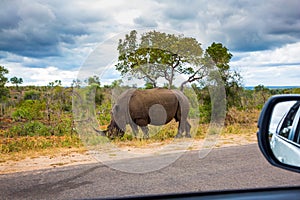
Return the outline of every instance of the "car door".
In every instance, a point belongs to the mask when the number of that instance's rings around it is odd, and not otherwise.
[[[299,140],[300,122],[299,124],[300,115],[299,102],[296,102],[290,109],[288,113],[284,116],[279,125],[276,131],[276,134],[273,134],[271,140],[271,147],[276,158],[281,162],[292,165],[299,166],[300,164],[300,149]]]

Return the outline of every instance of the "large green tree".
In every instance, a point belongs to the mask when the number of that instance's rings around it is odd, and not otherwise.
[[[232,75],[231,71],[230,73],[230,68],[229,63],[233,55],[231,54],[227,48],[220,43],[216,43],[214,42],[206,49],[205,53],[206,57],[209,57],[213,61],[215,65],[218,69],[220,75],[224,83],[227,83],[230,79]]]
[[[184,78],[181,83],[180,89],[183,90],[184,85],[188,83],[198,82],[204,86],[210,83],[224,84],[227,97],[228,106],[231,106],[240,104],[240,98],[239,93],[242,89],[241,85],[242,77],[238,72],[231,69],[229,64],[233,55],[229,51],[222,43],[213,43],[206,49],[204,53],[199,42],[194,38],[154,31],[147,32],[138,37],[137,31],[133,30],[130,34],[126,34],[124,39],[119,39],[118,49],[119,53],[118,62],[115,68],[122,73],[120,74],[125,77],[136,77],[145,80],[146,86],[157,87],[157,79],[164,78],[167,82],[168,89],[174,86],[175,75],[184,74]]]
[[[180,35],[170,34],[154,31],[143,33],[139,39],[137,36],[137,31],[133,30],[130,34],[126,34],[124,40],[120,39],[118,47],[119,54],[118,61],[116,68],[123,76],[140,78],[153,85],[153,87],[157,87],[157,80],[162,77],[166,80],[169,88],[173,87],[173,83],[176,73],[181,74],[193,75],[193,78],[189,82],[196,80],[200,74],[202,68],[203,52],[201,45],[195,38],[187,37]]]
[[[6,98],[9,94],[9,92],[8,90],[5,86],[6,82],[7,84],[8,79],[5,75],[9,73],[9,71],[5,68],[2,66],[0,66],[0,102],[6,99]]]
[[[239,95],[242,90],[241,84],[242,82],[242,78],[240,74],[236,71],[231,69],[229,63],[232,57],[233,56],[225,46],[224,47],[222,43],[217,43],[213,42],[206,50],[205,53],[205,57],[207,57],[211,59],[217,68],[219,74],[222,79],[225,88],[227,99],[227,105],[230,106],[237,106],[241,104],[241,99],[240,95]]]

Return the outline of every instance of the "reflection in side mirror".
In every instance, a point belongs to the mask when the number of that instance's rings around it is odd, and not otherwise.
[[[267,101],[262,110],[260,116],[258,123],[258,140],[259,146],[263,154],[270,163],[276,166],[290,170],[300,172],[300,95],[277,95],[272,97]]]
[[[269,127],[270,141],[270,146],[272,151],[275,157],[281,162],[285,164],[296,166],[300,166],[300,135],[299,133],[300,129],[300,125],[299,121],[300,117],[300,111],[299,107],[300,105],[300,101],[284,101],[286,102],[281,102],[275,105],[274,110],[273,110]]]

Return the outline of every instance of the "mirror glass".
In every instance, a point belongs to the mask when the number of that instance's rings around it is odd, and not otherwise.
[[[285,102],[281,102],[276,105],[273,110],[269,126],[269,135],[270,145],[273,152],[276,158],[281,162],[290,165],[296,166],[300,166],[300,121],[299,123],[300,115],[300,101],[287,101]]]

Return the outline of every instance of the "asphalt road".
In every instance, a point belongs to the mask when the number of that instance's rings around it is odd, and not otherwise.
[[[268,187],[274,187],[292,185],[300,186],[300,174],[273,167],[263,158],[256,144],[242,146],[221,148],[215,149],[203,159],[199,159],[198,152],[189,152],[184,154],[177,160],[168,166],[156,171],[145,173],[128,173],[113,169],[101,163],[68,167],[10,174],[0,175],[0,199],[74,199],[140,195],[149,194],[171,193],[194,192],[201,191],[238,189]],[[121,162],[147,162],[151,165],[149,158],[146,159],[140,158],[138,159],[118,161]],[[162,155],[160,159],[166,159]]]

